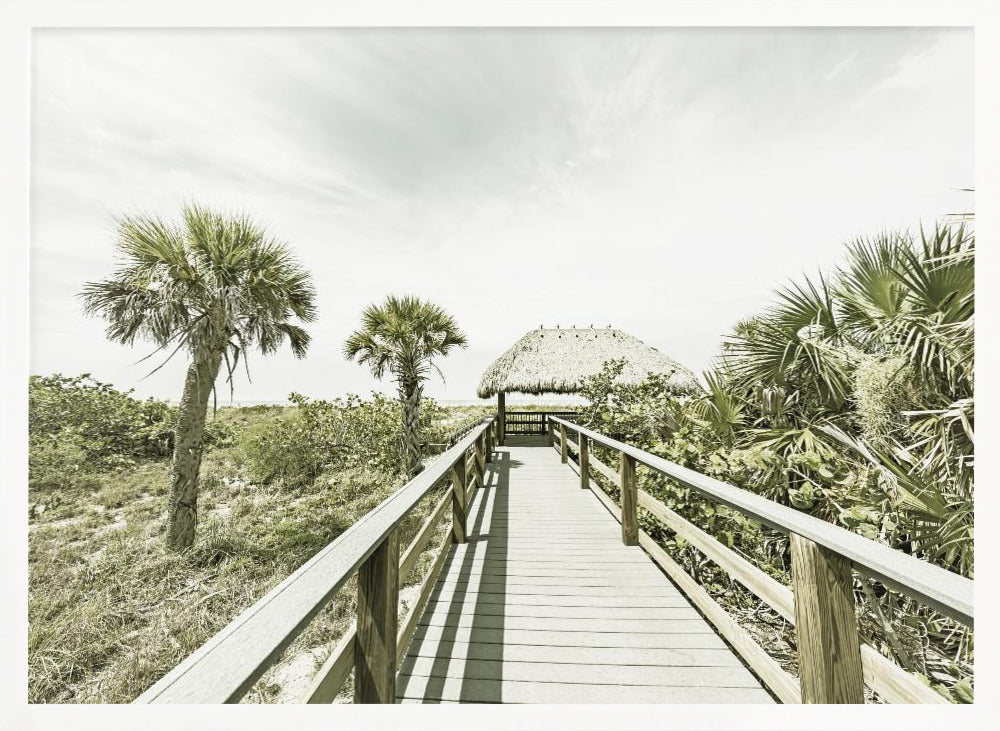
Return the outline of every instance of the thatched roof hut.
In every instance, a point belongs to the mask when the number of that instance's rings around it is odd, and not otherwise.
[[[584,379],[600,372],[605,362],[615,359],[624,359],[626,363],[618,382],[639,383],[650,373],[670,373],[669,384],[678,395],[691,394],[701,390],[693,373],[659,351],[627,333],[610,328],[540,328],[527,333],[485,371],[477,390],[480,399],[509,392],[531,394],[553,393],[564,394],[578,392]]]

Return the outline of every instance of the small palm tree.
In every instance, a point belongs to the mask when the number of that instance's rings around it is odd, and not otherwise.
[[[410,478],[419,472],[421,463],[419,424],[420,404],[423,386],[432,369],[441,374],[433,359],[438,356],[445,356],[455,347],[466,347],[467,341],[453,317],[439,306],[412,296],[395,297],[390,295],[382,305],[370,305],[362,315],[363,326],[349,337],[344,345],[343,352],[346,359],[369,365],[374,376],[380,380],[389,372],[397,385],[402,414],[403,469]]]
[[[241,356],[254,346],[265,354],[273,352],[287,339],[295,356],[304,356],[311,336],[294,321],[305,323],[313,320],[315,294],[309,274],[292,258],[286,247],[245,216],[226,216],[194,204],[184,207],[181,226],[165,223],[159,217],[143,215],[122,218],[118,223],[117,248],[122,263],[111,279],[86,284],[81,294],[86,314],[102,316],[108,322],[107,337],[130,346],[138,338],[151,340],[161,350],[171,349],[168,360],[181,349],[190,355],[175,431],[168,513],[167,544],[178,551],[193,544],[197,517],[197,490],[207,405],[223,361],[227,364],[229,383]]]

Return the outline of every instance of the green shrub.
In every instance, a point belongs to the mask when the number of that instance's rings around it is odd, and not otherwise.
[[[369,401],[353,395],[331,401],[311,400],[298,394],[291,394],[290,399],[297,407],[293,412],[249,426],[238,438],[239,449],[251,480],[267,483],[279,481],[285,485],[295,487],[310,483],[326,469],[363,469],[388,474],[398,473],[401,462],[401,451],[399,434],[400,410],[397,401],[376,393]],[[424,419],[429,419],[435,412],[432,401],[424,411]]]
[[[256,482],[267,483],[279,481],[291,488],[310,483],[321,471],[326,456],[322,437],[309,427],[306,420],[300,412],[252,425],[241,434],[239,441],[239,451],[250,479]]]
[[[88,373],[73,378],[55,374],[50,376],[30,376],[29,381],[29,434],[33,446],[39,444],[43,450],[54,444],[72,443],[94,467],[113,467],[126,466],[138,458],[166,456],[171,453],[176,409],[165,402],[153,399],[139,400],[131,396],[132,391],[122,392],[94,379]]]

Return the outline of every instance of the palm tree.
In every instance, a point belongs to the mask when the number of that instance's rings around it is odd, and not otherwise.
[[[402,415],[403,469],[410,478],[420,471],[420,407],[423,385],[432,369],[441,374],[433,359],[438,356],[445,356],[455,347],[466,347],[467,341],[453,317],[439,306],[412,296],[395,297],[390,294],[382,305],[371,304],[362,315],[362,328],[354,332],[345,342],[343,352],[346,359],[369,365],[374,376],[380,380],[389,372],[397,386]]]
[[[197,490],[207,406],[223,361],[227,364],[229,384],[239,360],[254,346],[264,354],[272,353],[287,339],[295,356],[303,357],[311,338],[295,321],[306,323],[315,319],[315,293],[309,274],[294,260],[286,248],[245,215],[227,216],[193,204],[184,207],[181,226],[170,224],[151,214],[123,218],[118,223],[116,247],[122,263],[110,279],[85,284],[82,294],[85,314],[102,316],[108,322],[107,335],[110,340],[131,346],[138,338],[154,342],[158,352],[170,349],[167,361],[183,348],[190,359],[178,412],[170,473],[171,487],[168,511],[167,544],[178,551],[193,544],[197,517]]]

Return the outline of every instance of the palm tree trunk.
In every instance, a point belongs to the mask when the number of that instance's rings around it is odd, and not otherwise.
[[[422,388],[419,383],[404,383],[399,386],[399,396],[401,404],[402,416],[403,465],[408,478],[412,478],[421,471],[420,428],[419,417]]]
[[[203,449],[203,438],[208,401],[221,364],[222,355],[219,351],[194,360],[188,368],[174,436],[174,449],[170,472],[171,486],[168,508],[167,542],[169,549],[182,550],[191,546],[194,541],[197,515],[198,479]]]

